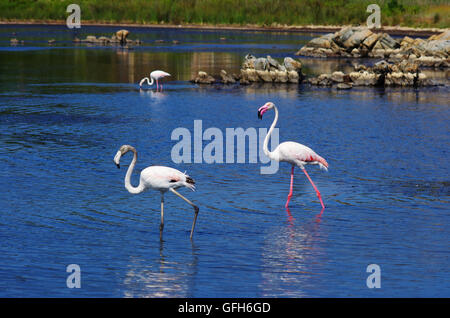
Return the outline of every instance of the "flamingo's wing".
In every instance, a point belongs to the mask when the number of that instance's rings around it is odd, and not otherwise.
[[[156,79],[158,79],[168,76],[172,76],[168,73],[160,70],[158,70],[151,72],[150,76]]]
[[[183,186],[185,186],[193,190],[195,189],[194,183],[195,184],[194,180],[184,173],[176,169],[168,167],[162,166],[152,166],[147,168],[142,171],[141,176],[147,184],[153,188],[158,189],[162,189],[177,188]]]

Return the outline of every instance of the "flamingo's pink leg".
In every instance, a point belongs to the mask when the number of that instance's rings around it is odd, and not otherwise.
[[[294,170],[294,166],[292,166],[291,175],[290,188],[290,192],[289,192],[285,206],[285,208],[288,208],[289,203],[291,198],[293,194],[293,186]]]
[[[159,86],[158,82],[158,78],[157,80],[156,78],[157,90],[158,91]]]
[[[302,168],[302,170],[305,174],[309,180],[313,187],[316,192],[318,198],[319,198],[322,208],[323,209],[325,208],[324,204],[322,200],[321,195],[319,191],[308,174],[305,168]]]

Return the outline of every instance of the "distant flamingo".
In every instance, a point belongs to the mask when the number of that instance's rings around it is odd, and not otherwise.
[[[149,85],[153,85],[155,79],[156,81],[157,89],[158,91],[159,86],[158,81],[163,78],[168,76],[172,76],[168,73],[160,70],[155,70],[150,73],[151,82],[150,79],[147,77],[143,78],[139,84],[141,88],[143,84],[146,80],[148,84]],[[161,92],[163,87],[161,83]]]
[[[305,168],[305,165],[310,164],[317,164],[321,169],[328,170],[328,164],[325,159],[321,157],[308,147],[298,143],[290,141],[279,144],[273,152],[268,151],[268,142],[271,134],[278,120],[278,109],[272,102],[268,102],[258,109],[258,118],[262,119],[263,114],[267,111],[273,108],[275,111],[275,117],[268,133],[264,140],[263,149],[264,152],[270,159],[282,162],[289,162],[292,166],[291,172],[290,191],[284,208],[288,208],[289,202],[292,196],[293,190],[294,167],[297,166],[303,171],[312,185],[320,201],[322,208],[322,212],[325,207],[319,191],[309,176]]]
[[[136,187],[132,186],[130,182],[132,172],[135,166],[137,159],[137,152],[135,148],[129,145],[122,145],[114,157],[114,161],[118,168],[120,168],[120,158],[129,151],[133,151],[134,155],[125,177],[125,188],[132,194],[138,194],[148,189],[160,190],[161,194],[161,212],[160,235],[161,239],[164,225],[164,193],[169,190],[184,200],[194,208],[194,218],[191,230],[190,237],[192,239],[199,208],[189,200],[175,190],[180,187],[186,187],[194,191],[195,189],[194,180],[187,175],[173,168],[162,166],[150,166],[141,171],[139,185]]]

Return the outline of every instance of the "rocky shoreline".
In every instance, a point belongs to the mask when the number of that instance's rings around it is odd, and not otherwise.
[[[327,58],[325,57],[341,57],[358,58],[365,57],[386,59],[391,62],[397,62],[407,60],[424,67],[447,68],[450,66],[450,29],[439,34],[433,35],[427,39],[418,38],[414,39],[408,36],[403,37],[400,41],[393,39],[388,33],[377,33],[365,27],[346,27],[334,33],[328,33],[310,41],[297,52],[296,55],[303,56]]]
[[[195,78],[190,81],[194,83],[205,84],[221,83],[226,84],[239,82],[242,85],[247,85],[251,83],[263,82],[268,83],[300,83],[305,78],[301,71],[302,67],[301,62],[290,57],[285,57],[282,64],[270,56],[258,58],[250,54],[247,54],[241,67],[239,76],[235,74],[229,75],[225,70],[221,70],[220,75],[220,79],[216,80],[213,76],[209,75],[205,72],[200,71]]]
[[[249,54],[245,58],[239,74],[228,74],[225,70],[221,70],[219,76],[214,77],[200,70],[195,77],[191,79],[191,83],[202,84],[231,84],[248,85],[252,83],[279,83],[292,84],[309,83],[310,85],[326,87],[334,87],[337,89],[349,89],[356,86],[377,87],[415,87],[436,86],[441,85],[428,78],[426,74],[422,71],[417,63],[406,60],[396,63],[390,63],[383,60],[376,63],[372,66],[356,65],[353,71],[346,74],[340,71],[321,74],[319,76],[306,79],[302,71],[302,63],[298,60],[287,57],[280,63],[269,56],[257,58]]]
[[[426,76],[420,69],[418,65],[405,60],[399,63],[393,64],[382,60],[369,67],[362,65],[357,65],[353,71],[347,74],[340,71],[334,72],[330,74],[322,74],[317,77],[310,78],[306,81],[312,85],[323,86],[332,86],[338,89],[349,89],[355,86],[393,87],[414,87],[437,86],[437,84]]]

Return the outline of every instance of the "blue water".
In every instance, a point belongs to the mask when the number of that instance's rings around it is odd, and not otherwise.
[[[11,49],[5,40],[0,51],[0,147],[2,208],[0,215],[0,297],[450,297],[449,208],[450,183],[447,164],[449,144],[449,90],[447,86],[423,89],[390,89],[356,88],[346,91],[300,85],[196,86],[186,80],[205,66],[209,71],[223,68],[236,71],[247,51],[219,43],[220,33],[192,31],[182,33],[185,42],[205,43],[204,51],[168,47],[163,49],[149,45],[133,51],[83,46],[50,47],[38,42],[40,50]],[[262,121],[257,119],[257,109],[267,101],[275,102],[280,111],[279,128],[280,142],[290,140],[305,143],[326,159],[330,166],[328,173],[309,166],[308,171],[321,193],[327,207],[321,215],[319,201],[305,176],[297,168],[294,181],[294,194],[288,211],[283,207],[289,190],[290,166],[282,163],[277,174],[260,175],[261,163],[230,164],[186,163],[174,164],[170,153],[177,141],[171,139],[172,131],[180,126],[194,132],[194,120],[202,120],[203,131],[211,127],[219,128],[225,134],[226,128],[262,128],[271,125],[273,113],[267,112]],[[124,187],[123,179],[132,155],[123,156],[119,171],[111,160],[122,143],[134,145],[140,155],[131,182],[136,185],[142,168],[155,164],[168,165],[189,173],[196,181],[196,193],[184,188],[179,191],[201,207],[193,240],[189,236],[193,215],[191,206],[170,193],[166,195],[164,236],[159,241],[160,197],[155,191],[131,196]],[[258,50],[271,54],[266,42],[285,43],[278,56],[295,52],[301,34],[287,34],[276,36],[236,32],[237,42],[250,43],[256,36]],[[166,69],[174,76],[165,82],[162,94],[151,90],[140,91],[136,82],[154,68]],[[66,266],[77,263],[81,269],[81,289],[66,288]],[[381,289],[369,289],[366,284],[368,264],[378,264],[381,269]],[[313,69],[324,61],[309,59],[305,63]],[[151,30],[153,38],[165,38],[166,32]],[[42,26],[35,33],[44,34],[54,28]],[[31,27],[20,27],[17,34],[29,32]],[[4,35],[15,27],[1,27]]]

